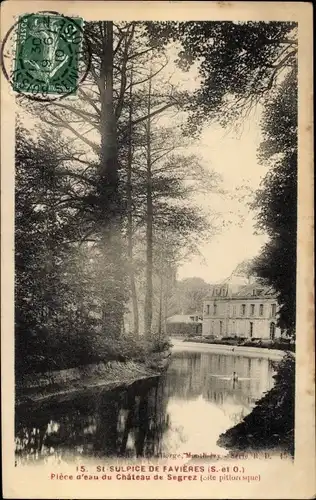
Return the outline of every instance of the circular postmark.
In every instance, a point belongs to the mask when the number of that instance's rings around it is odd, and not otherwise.
[[[82,18],[73,18],[51,11],[41,11],[35,14],[27,14],[20,16],[18,20],[9,30],[4,38],[1,49],[1,66],[5,77],[15,92],[32,100],[48,102],[75,95],[78,88],[88,75],[91,61],[91,51],[88,38],[84,34]]]

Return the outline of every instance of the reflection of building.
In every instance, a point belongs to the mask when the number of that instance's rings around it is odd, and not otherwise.
[[[238,336],[238,337],[272,339],[281,335],[280,329],[276,326],[278,309],[276,294],[271,287],[264,286],[254,279],[248,277],[231,275],[233,276],[221,284],[213,285],[209,295],[204,300],[203,322],[202,335],[213,335],[217,337]]]

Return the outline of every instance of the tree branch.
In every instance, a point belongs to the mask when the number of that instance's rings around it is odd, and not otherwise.
[[[74,114],[83,120],[87,122],[98,130],[99,130],[99,126],[92,121],[91,118],[95,120],[95,115],[86,111],[82,110],[80,110],[72,106],[68,105],[64,103],[54,103],[54,108],[64,109]],[[45,109],[48,109],[47,105]]]
[[[132,28],[127,39],[125,39],[124,56],[123,56],[121,76],[121,81],[119,95],[118,100],[115,111],[115,115],[116,119],[118,119],[121,113],[123,107],[124,101],[124,95],[127,89],[126,88],[127,77],[126,73],[127,69],[128,54],[128,50],[129,48],[134,34],[135,28],[134,24],[132,24]]]
[[[96,185],[96,183],[92,180],[88,178],[81,174],[73,172],[74,171],[55,171],[56,175],[60,176],[64,176],[73,178],[78,179],[95,187]]]
[[[82,134],[81,134],[71,126],[69,122],[67,122],[57,115],[48,107],[46,108],[50,115],[54,117],[59,123],[59,124],[54,123],[55,126],[67,128],[70,131],[79,139],[89,146],[96,154],[100,154],[100,147],[96,144],[88,139]],[[51,123],[48,120],[47,123]]]
[[[146,115],[137,119],[132,122],[132,126],[133,126],[153,117],[154,116],[161,113],[167,109],[178,104],[175,102],[171,103],[169,103],[155,111],[154,110],[150,115]],[[127,126],[126,126],[121,129],[121,132],[124,132],[127,128]]]
[[[86,101],[91,105],[98,115],[99,117],[101,114],[101,113],[99,109],[96,105],[92,98],[85,93],[81,87],[79,90],[79,93],[81,93]]]
[[[298,46],[298,41],[296,40],[285,39],[275,40],[267,40],[269,39],[265,40],[265,43],[270,44],[275,44],[279,45],[282,44],[292,45]]]
[[[149,48],[140,52],[133,54],[127,58],[129,59],[127,60],[130,60],[145,54],[155,49],[152,47],[150,48]]]
[[[168,60],[163,64],[162,64],[160,68],[155,72],[151,74],[152,75],[146,77],[145,79],[133,82],[133,87],[139,85],[148,81],[150,80],[148,79],[152,79],[156,76],[167,66],[169,61]],[[126,89],[127,91],[130,87],[130,86],[129,84]]]

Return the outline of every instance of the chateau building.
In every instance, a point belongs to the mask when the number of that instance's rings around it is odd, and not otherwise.
[[[219,285],[213,285],[208,296],[204,299],[202,334],[204,336],[212,335],[216,337],[229,337],[234,336],[250,338],[273,339],[281,336],[281,330],[276,326],[277,322],[278,307],[276,295],[274,291],[271,287],[264,286],[253,279],[249,277],[231,275],[233,276]]]

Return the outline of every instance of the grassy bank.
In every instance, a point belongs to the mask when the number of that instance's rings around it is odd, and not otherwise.
[[[273,388],[269,391],[257,402],[255,407],[250,414],[245,417],[242,422],[220,435],[217,444],[222,447],[231,450],[241,451],[280,450],[294,455],[294,418],[295,396],[295,360],[293,355],[288,353],[279,364],[277,372],[274,376],[275,384]]]
[[[273,341],[271,340],[261,339],[257,338],[247,339],[239,337],[224,337],[220,339],[217,339],[213,337],[203,337],[200,336],[196,337],[188,337],[184,339],[184,342],[191,342],[209,344],[233,346],[250,347],[262,348],[279,350],[295,352],[295,344],[288,339],[277,339]]]
[[[30,374],[26,376],[16,384],[16,404],[44,402],[43,401],[52,399],[57,402],[66,399],[76,392],[84,392],[98,388],[111,390],[116,387],[129,385],[138,380],[159,376],[168,363],[168,355],[166,355],[150,361],[146,364],[132,361],[124,362],[119,362],[115,361],[50,372],[39,375]]]
[[[16,405],[47,400],[53,398],[57,401],[61,400],[76,392],[89,390],[99,387],[103,389],[111,389],[122,385],[129,385],[137,380],[158,376],[165,370],[168,365],[170,356],[170,344],[164,340],[150,342],[143,340],[122,339],[115,344],[110,344],[105,352],[100,350],[94,358],[86,358],[82,364],[75,366],[65,366],[52,369],[52,364],[44,370],[35,369],[31,364],[29,372],[16,373]]]

